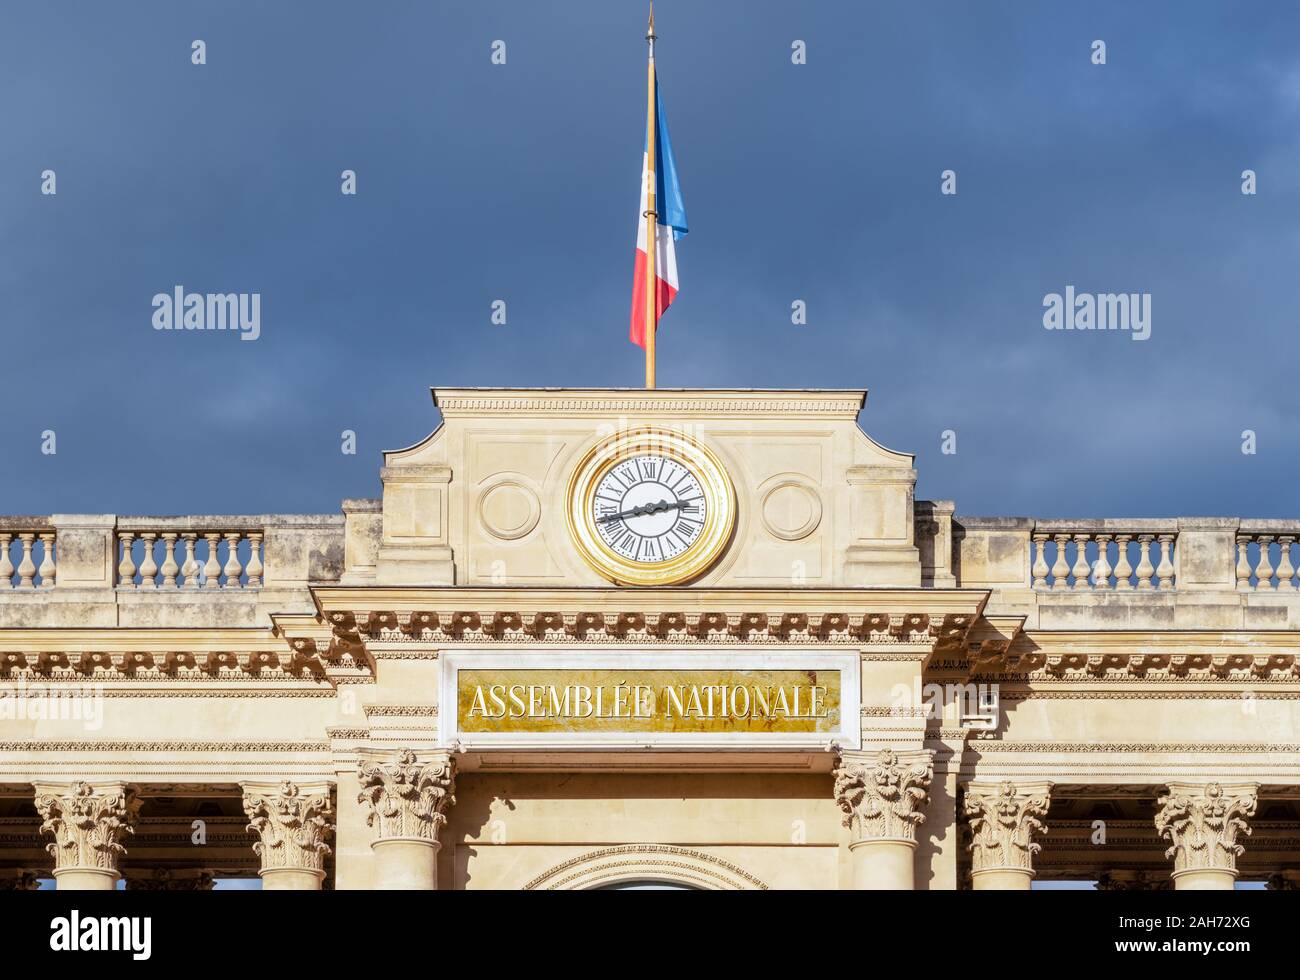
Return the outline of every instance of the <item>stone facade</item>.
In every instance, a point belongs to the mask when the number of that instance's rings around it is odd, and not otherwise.
[[[343,501],[340,515],[133,517],[94,514],[0,519],[0,890],[25,890],[52,876],[60,888],[205,889],[224,876],[258,877],[271,888],[588,888],[655,880],[705,888],[1027,888],[1033,880],[1084,879],[1106,889],[1227,888],[1247,879],[1290,890],[1300,872],[1300,593],[1294,549],[1300,522],[1230,518],[1054,520],[961,517],[951,501],[916,501],[914,458],[879,447],[857,426],[863,391],[462,390],[435,391],[443,424],[421,444],[384,455],[380,498]],[[572,471],[598,442],[639,426],[673,431],[709,449],[735,487],[735,527],[719,559],[689,584],[622,588],[581,558],[565,520]]]

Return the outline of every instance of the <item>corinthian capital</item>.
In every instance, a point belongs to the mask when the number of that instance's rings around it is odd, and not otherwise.
[[[1200,786],[1170,783],[1169,792],[1159,798],[1155,826],[1159,836],[1172,842],[1165,855],[1175,859],[1174,875],[1187,871],[1210,870],[1236,872],[1236,858],[1245,850],[1237,841],[1238,835],[1249,836],[1252,831],[1246,820],[1255,815],[1257,803],[1256,786],[1252,784],[1225,787],[1217,783]]]
[[[437,842],[440,831],[447,821],[446,811],[455,803],[454,790],[455,765],[451,755],[441,754],[424,763],[419,762],[414,752],[408,749],[401,752],[394,763],[363,762],[358,770],[362,790],[357,800],[368,808],[367,823],[376,829],[378,840],[415,839]]]
[[[972,872],[999,870],[1032,871],[1032,858],[1042,847],[1032,839],[1034,834],[1045,832],[1046,828],[1040,818],[1046,816],[1050,803],[1050,784],[1037,784],[1020,789],[1008,780],[995,786],[971,783],[965,787],[963,809],[971,830]]]
[[[248,830],[259,837],[252,847],[261,860],[261,872],[289,870],[324,874],[324,859],[331,851],[326,841],[333,833],[333,813],[328,785],[323,784],[303,789],[293,782],[286,781],[276,784],[243,783],[243,808],[249,820]]]
[[[140,805],[133,791],[120,783],[93,786],[83,780],[68,784],[35,784],[35,806],[42,820],[40,831],[54,836],[54,842],[47,844],[46,849],[55,858],[55,871],[74,870],[90,870],[117,873],[120,856],[126,852],[121,839],[131,833]]]
[[[928,790],[933,774],[932,755],[927,751],[900,754],[886,750],[874,756],[844,753],[834,773],[836,802],[845,814],[843,824],[850,829],[853,840],[899,840],[915,842],[915,827],[926,820],[921,810],[928,800]]]

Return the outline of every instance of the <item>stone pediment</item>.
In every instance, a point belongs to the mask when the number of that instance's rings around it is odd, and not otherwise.
[[[709,587],[770,588],[917,587],[923,574],[914,531],[914,459],[875,444],[857,425],[865,391],[646,390],[631,389],[435,389],[434,396],[443,422],[425,441],[384,455],[382,506],[352,524],[347,584],[504,586],[546,588],[604,586],[611,582],[583,559],[565,519],[571,478],[583,458],[606,440],[647,427],[667,431],[698,444],[717,459],[735,491],[735,522],[725,549],[691,584]]]

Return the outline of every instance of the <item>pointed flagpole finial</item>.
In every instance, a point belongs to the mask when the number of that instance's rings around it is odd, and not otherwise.
[[[647,41],[652,43],[656,38],[654,31],[654,17],[653,0],[650,0],[649,11],[649,19],[646,37]]]

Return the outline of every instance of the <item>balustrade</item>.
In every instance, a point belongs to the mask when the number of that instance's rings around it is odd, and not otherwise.
[[[54,588],[57,571],[57,556],[56,535],[54,531],[40,528],[36,523],[29,527],[19,525],[16,529],[7,521],[0,525],[0,590],[30,590]]]
[[[1079,529],[1062,524],[1048,527],[1036,527],[1032,535],[1032,584],[1035,589],[1057,591],[1153,591],[1174,589],[1177,533],[1174,529],[1141,529],[1100,531]]]
[[[1300,538],[1300,528],[1293,528],[1287,533],[1259,533],[1244,529],[1237,535],[1236,576],[1238,589],[1244,591],[1300,591],[1300,572],[1296,563],[1300,556],[1293,555],[1292,547]]]
[[[117,582],[119,588],[133,588],[139,591],[160,590],[178,590],[249,589],[261,587],[263,572],[262,544],[264,535],[262,530],[142,530],[117,530],[118,548]]]

